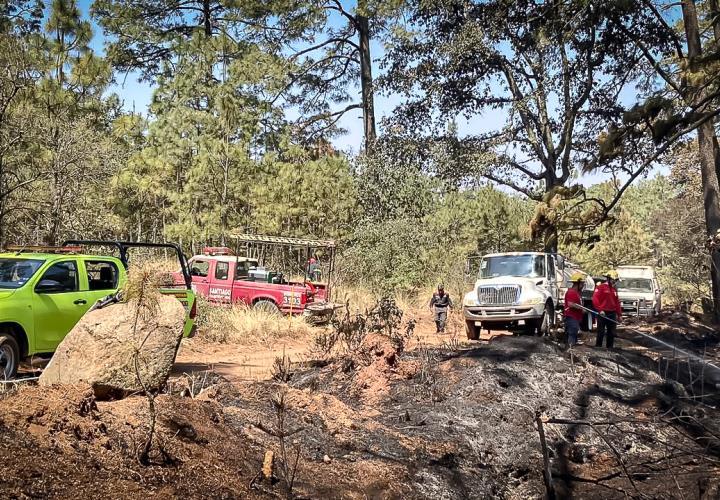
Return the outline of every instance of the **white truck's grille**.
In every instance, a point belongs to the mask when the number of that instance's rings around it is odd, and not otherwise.
[[[511,305],[517,303],[519,299],[521,287],[518,285],[498,285],[494,286],[481,286],[477,288],[478,302],[483,305]]]

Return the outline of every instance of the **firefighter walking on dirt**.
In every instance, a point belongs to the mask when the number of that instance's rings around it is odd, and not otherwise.
[[[578,343],[578,334],[580,330],[580,324],[583,318],[582,298],[581,294],[585,284],[585,277],[582,273],[576,272],[571,275],[570,280],[572,285],[567,291],[564,298],[564,312],[566,341],[568,346],[571,347]]]
[[[445,291],[443,285],[439,285],[436,292],[433,295],[429,305],[434,314],[434,319],[436,326],[436,333],[444,333],[447,319],[448,309],[453,306],[449,295]]]
[[[616,288],[618,279],[618,272],[611,270],[605,274],[606,281],[596,287],[592,299],[593,305],[598,314],[596,345],[601,348],[606,337],[606,348],[613,348],[616,330],[616,323],[621,320],[622,313],[622,309]]]

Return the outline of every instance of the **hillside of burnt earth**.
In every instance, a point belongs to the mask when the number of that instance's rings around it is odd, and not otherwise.
[[[392,498],[523,498],[544,496],[543,459],[536,419],[539,413],[546,436],[554,489],[559,497],[598,498],[689,498],[717,494],[720,459],[720,413],[710,405],[693,403],[681,385],[660,378],[651,359],[632,352],[599,350],[582,347],[569,354],[548,341],[524,337],[504,337],[486,346],[455,351],[418,349],[398,357],[389,344],[373,350],[364,362],[339,361],[326,367],[294,373],[288,385],[268,384],[217,387],[210,396],[222,405],[229,422],[244,429],[263,448],[274,440],[252,423],[269,419],[273,395],[280,391],[287,395],[286,427],[301,430],[290,438],[302,449],[297,488],[303,496],[349,498],[379,493]],[[379,399],[377,390],[387,385],[390,389]]]
[[[148,430],[148,400],[137,396],[120,401],[95,401],[87,389],[59,386],[46,390],[28,386],[4,397],[0,406],[0,496],[7,498],[64,498],[81,495],[109,498],[145,498],[150,492],[161,497],[210,498],[286,497],[287,478],[294,477],[292,492],[297,498],[542,498],[546,493],[543,456],[536,418],[539,414],[545,436],[553,486],[559,498],[716,498],[720,479],[720,415],[708,398],[703,404],[690,398],[681,385],[661,379],[652,360],[638,353],[580,347],[571,353],[546,340],[528,337],[503,337],[475,348],[419,348],[402,354],[395,342],[371,334],[357,351],[318,368],[281,370],[285,382],[228,383],[221,380],[194,398],[166,394],[158,397],[158,432],[150,466],[141,466],[135,458]],[[267,451],[274,451],[274,460],[265,464],[272,477],[264,480],[261,470]]]

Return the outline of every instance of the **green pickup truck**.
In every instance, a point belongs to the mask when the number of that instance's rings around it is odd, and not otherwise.
[[[169,249],[178,256],[185,279],[185,287],[161,288],[161,293],[175,296],[184,304],[187,312],[184,330],[184,336],[193,336],[195,327],[196,304],[185,257],[177,245],[126,242],[87,241],[67,241],[60,247],[9,247],[5,253],[0,253],[0,379],[9,379],[15,376],[21,360],[37,355],[48,357],[56,350],[57,346],[89,309],[111,301],[127,282],[128,249],[137,247]],[[89,246],[118,249],[119,256],[92,255],[83,252]]]

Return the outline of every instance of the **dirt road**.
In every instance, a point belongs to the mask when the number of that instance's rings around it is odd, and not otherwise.
[[[173,371],[174,377],[197,372],[212,371],[232,382],[265,380],[270,377],[275,359],[284,355],[290,358],[292,362],[299,363],[312,359],[313,336],[279,339],[270,344],[258,342],[252,345],[243,345],[227,343],[209,343],[200,336],[195,338],[183,340]],[[464,345],[478,345],[478,342],[467,342],[461,312],[455,312],[450,315],[446,334],[437,334],[431,312],[424,310],[414,310],[407,313],[407,318],[416,321],[414,335],[407,345],[407,350],[412,350],[421,346]],[[486,343],[494,338],[509,335],[507,332],[496,331],[492,332],[483,331],[480,338],[480,343]],[[316,328],[315,334],[322,332],[322,328]]]

